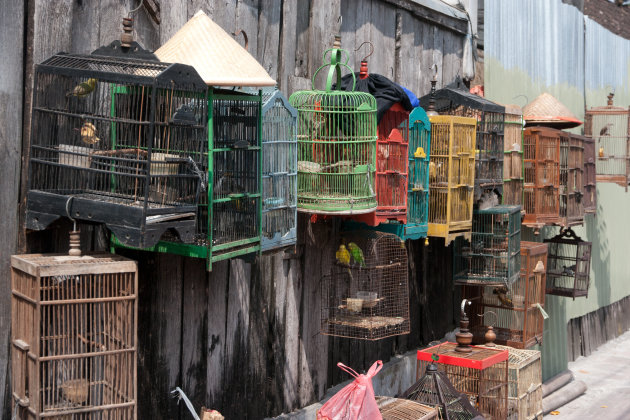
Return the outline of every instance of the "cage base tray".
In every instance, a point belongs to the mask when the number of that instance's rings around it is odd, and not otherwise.
[[[367,316],[363,317],[359,316],[347,316],[341,315],[327,320],[327,323],[333,325],[342,325],[340,326],[359,328],[369,330],[399,325],[406,321],[401,317]]]

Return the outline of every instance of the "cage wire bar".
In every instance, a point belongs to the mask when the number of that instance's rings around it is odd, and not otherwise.
[[[367,340],[377,340],[397,335],[408,334],[410,329],[408,270],[407,253],[403,242],[396,235],[372,230],[358,230],[342,233],[342,242],[336,254],[336,259],[329,274],[324,276],[321,283],[321,334]]]
[[[559,214],[558,225],[565,227],[580,225],[584,224],[584,209],[583,205],[584,189],[584,137],[564,132],[560,132],[560,167],[559,202]]]
[[[61,419],[76,419],[111,418],[132,420],[137,418],[137,376],[137,263],[120,256],[101,254],[75,257],[51,254],[33,254],[11,256],[12,308],[11,335],[12,385],[16,418],[21,420],[50,418]]]
[[[416,380],[426,374],[427,368],[433,362],[432,357],[435,352],[439,357],[437,364],[438,370],[445,373],[456,390],[467,395],[471,404],[487,419],[506,419],[508,411],[507,401],[508,393],[508,351],[475,346],[470,353],[462,353],[455,351],[456,343],[448,342],[417,351],[417,359]]]
[[[595,107],[585,111],[585,135],[593,138],[596,142],[595,147],[598,153],[596,164],[597,181],[615,183],[627,189],[630,179],[630,107],[626,108],[613,106],[613,94],[609,94],[607,106]]]
[[[503,204],[514,205],[523,205],[523,188],[524,178],[523,155],[523,117],[521,108],[515,105],[506,106],[504,126],[504,141],[503,198]]]
[[[521,267],[520,278],[514,283],[509,285],[480,287],[467,285],[463,287],[462,296],[472,302],[470,322],[470,330],[473,334],[473,341],[478,344],[482,344],[486,342],[485,336],[488,326],[492,326],[496,337],[494,342],[515,348],[524,349],[542,343],[543,335],[544,318],[542,310],[544,311],[546,278],[544,272],[537,274],[533,271],[540,260],[545,268],[547,261],[547,244],[522,241],[521,246]]]
[[[526,213],[523,219],[523,225],[537,229],[545,225],[558,224],[560,207],[559,200],[560,172],[560,135],[563,131],[544,127],[525,128],[523,144],[524,148],[524,208]]]
[[[588,297],[588,291],[590,280],[590,273],[591,253],[592,243],[584,241],[570,228],[566,228],[561,230],[559,234],[552,238],[543,240],[548,244],[548,257],[546,290],[546,294],[576,298],[577,297]]]
[[[596,215],[597,211],[596,175],[596,157],[595,140],[591,137],[585,136],[583,137],[584,147],[584,157],[583,180],[584,195],[582,199],[585,214],[591,214]]]
[[[206,86],[194,68],[185,65],[163,63],[149,59],[135,59],[129,57],[153,55],[143,50],[128,56],[114,53],[116,42],[109,47],[103,47],[91,55],[58,53],[35,67],[26,223],[27,229],[42,230],[58,218],[65,216],[104,224],[126,245],[141,247],[154,245],[167,230],[174,232],[184,242],[192,242],[195,226],[195,212],[201,193],[206,187],[200,168],[203,164],[203,149],[207,136],[207,122],[202,116],[206,114]]]
[[[431,134],[429,172],[429,193],[428,236],[444,238],[447,246],[455,237],[462,236],[469,240],[472,226],[473,194],[475,175],[475,150],[476,120],[472,118],[452,116],[430,116]]]

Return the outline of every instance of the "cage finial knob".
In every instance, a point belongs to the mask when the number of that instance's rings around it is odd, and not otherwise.
[[[133,35],[133,19],[129,17],[125,17],[122,19],[123,31],[121,37],[121,47],[130,47],[134,40]]]
[[[461,305],[460,331],[455,334],[458,345],[455,349],[455,351],[463,353],[470,353],[472,350],[471,345],[473,337],[468,328],[469,320],[466,314],[465,309],[466,306],[471,304],[471,300],[463,299]]]
[[[609,106],[613,106],[613,104],[614,90],[608,94],[607,99],[607,105]]]
[[[75,229],[69,232],[69,250],[68,254],[71,256],[80,256],[81,254],[80,243],[80,231],[76,229],[75,225]]]
[[[431,65],[431,69],[435,69],[434,75],[431,81],[431,89],[429,99],[429,104],[426,111],[427,116],[434,116],[439,115],[435,109],[435,97],[437,78],[437,74],[438,68],[437,64]]]

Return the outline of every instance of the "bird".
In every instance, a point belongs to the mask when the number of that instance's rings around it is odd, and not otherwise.
[[[429,163],[429,172],[430,180],[431,182],[435,182],[437,178],[437,174],[438,170],[442,166],[442,162],[436,163],[432,161],[430,162]]]
[[[510,308],[513,308],[513,303],[511,299],[507,297],[508,289],[507,287],[503,285],[504,286],[499,286],[494,288],[493,290],[493,294],[496,294],[499,300],[502,304],[503,305]]]
[[[83,143],[90,145],[97,144],[100,140],[95,133],[97,133],[96,128],[93,124],[89,122],[85,122],[80,129],[74,129],[80,131],[80,136]]]
[[[352,242],[350,242],[349,244],[348,242],[348,247],[353,259],[356,263],[360,265],[360,267],[365,268],[366,266],[364,259],[364,255],[362,250],[361,249],[356,243]]]
[[[599,157],[602,158],[604,157],[604,149],[605,148],[601,147],[599,149]]]
[[[414,155],[415,158],[423,159],[426,158],[426,154],[423,148],[424,147],[418,147],[415,152]]]
[[[350,263],[350,257],[351,257],[349,252],[344,244],[340,244],[338,249],[336,252],[336,259],[338,263],[345,265],[349,265]]]
[[[82,82],[73,88],[73,90],[66,93],[66,97],[75,96],[81,98],[86,96],[94,91],[96,87],[97,83],[97,79],[93,78],[89,78],[86,82]]]
[[[564,266],[561,274],[565,276],[573,277],[575,274],[576,264],[569,266]]]
[[[607,123],[600,131],[600,137],[603,136],[610,136],[610,130],[613,126],[613,124],[611,123]]]

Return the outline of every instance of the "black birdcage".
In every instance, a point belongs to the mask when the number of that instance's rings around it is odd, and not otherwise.
[[[590,279],[591,243],[582,240],[571,228],[561,230],[559,234],[552,238],[544,240],[548,246],[546,294],[562,296],[574,298],[583,296],[587,297]]]
[[[105,224],[125,245],[141,247],[153,246],[167,230],[176,231],[183,242],[193,241],[197,206],[201,191],[206,188],[206,179],[202,171],[204,156],[203,151],[207,146],[207,87],[194,68],[185,65],[161,63],[144,50],[122,55],[120,45],[116,42],[89,55],[58,53],[36,67],[34,79],[29,184],[27,199],[27,227],[36,230],[44,229],[57,218],[64,216]]]

